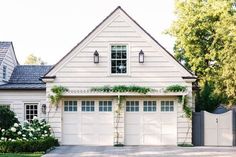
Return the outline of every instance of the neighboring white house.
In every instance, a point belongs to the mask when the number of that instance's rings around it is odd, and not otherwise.
[[[15,111],[20,120],[29,120],[35,115],[44,118],[48,115],[42,112],[43,107],[46,103],[47,112],[50,111],[48,120],[52,127],[55,135],[63,145],[113,145],[117,139],[116,133],[116,112],[118,97],[124,97],[123,103],[122,114],[118,124],[119,136],[119,143],[127,145],[176,145],[184,142],[191,143],[191,121],[185,115],[183,111],[182,106],[178,101],[178,96],[184,95],[188,96],[188,105],[193,108],[192,84],[197,78],[185,68],[150,35],[127,14],[121,7],[118,7],[107,17],[90,33],[53,67],[47,66],[16,66],[9,82],[0,86],[0,104],[10,104],[11,109]],[[98,87],[109,86],[122,85],[132,85],[149,87],[155,90],[145,94],[130,92],[97,92],[91,91],[91,88]],[[51,88],[55,85],[59,85],[68,88],[68,92],[64,93],[62,101],[57,109],[50,104],[49,96],[52,95]],[[187,92],[164,92],[165,88],[174,84],[182,85],[187,87]]]

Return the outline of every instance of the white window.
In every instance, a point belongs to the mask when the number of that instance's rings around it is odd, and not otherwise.
[[[111,112],[112,110],[112,101],[99,101],[99,111],[102,112]]]
[[[174,111],[174,101],[161,101],[161,111],[164,112],[170,112]]]
[[[32,121],[32,120],[34,116],[38,117],[38,103],[25,103],[25,120],[30,121],[28,122]]]
[[[143,111],[146,112],[155,112],[156,110],[156,101],[144,101],[143,104]]]
[[[77,110],[77,101],[64,101],[64,111],[72,112],[76,112]]]
[[[82,101],[82,107],[81,111],[86,112],[91,112],[95,111],[95,108],[94,101]]]
[[[0,104],[0,107],[4,107],[10,109],[10,104]]]
[[[3,80],[6,80],[7,78],[7,66],[3,66]]]
[[[112,45],[111,48],[111,74],[126,74],[127,72],[127,46],[125,45]]]
[[[126,111],[129,112],[138,112],[139,110],[139,101],[126,101]]]

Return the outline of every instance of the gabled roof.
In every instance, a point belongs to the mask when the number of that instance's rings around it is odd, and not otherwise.
[[[11,46],[11,42],[0,42],[0,66],[2,62],[5,57],[7,52],[8,52],[9,47]]]
[[[45,83],[40,80],[40,76],[41,77],[47,73],[48,71],[52,66],[38,65],[17,65],[14,70],[8,83],[6,84],[0,85],[0,90],[3,89],[46,89]]]
[[[94,32],[114,14],[118,11],[120,10],[122,12],[132,21],[149,37],[159,46],[176,62],[177,62],[177,66],[179,63],[180,67],[181,67],[188,73],[189,77],[196,78],[196,76],[190,71],[185,67],[178,61],[176,60],[174,56],[170,53],[156,40],[144,29],[132,18],[119,6],[115,9],[115,10],[108,15],[103,21],[92,30],[89,34],[70,51],[58,62],[43,76],[46,77],[50,77],[49,73],[51,72],[58,67],[60,63],[68,57],[74,50],[85,42],[88,38],[94,34]]]

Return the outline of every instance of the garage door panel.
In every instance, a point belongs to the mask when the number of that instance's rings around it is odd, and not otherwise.
[[[132,133],[133,134],[139,134],[140,132],[140,125],[138,124],[128,124],[130,125],[126,125],[126,130],[124,131],[128,134]]]
[[[162,134],[162,144],[167,145],[176,145],[176,142],[177,138],[176,140],[177,136],[174,134]]]
[[[143,117],[143,123],[149,123],[153,124],[158,123],[158,119],[160,119],[160,117],[156,114],[144,114]]]
[[[161,138],[159,134],[158,135],[148,134],[144,134],[143,137],[143,144],[146,145],[160,145],[161,143],[161,139],[159,138]]]
[[[133,114],[126,114],[126,118],[125,116],[126,120],[126,124],[139,124],[141,120],[141,119],[139,115],[140,114],[136,114],[132,113]]]
[[[163,124],[162,127],[162,134],[171,134],[176,133],[177,129],[176,131],[176,126],[175,126],[171,124]]]
[[[140,145],[141,144],[140,141],[141,138],[140,138],[139,134],[126,134],[125,140],[125,144],[128,145]]]
[[[101,145],[105,145],[103,144],[108,145],[113,145],[113,136],[109,134],[103,134],[105,135],[100,134],[98,138],[99,140],[98,144]]]
[[[73,125],[69,124],[64,124],[63,127],[64,125],[63,129],[63,133],[66,134],[77,134],[78,132],[78,125],[76,124]]]
[[[143,127],[143,133],[146,134],[147,133],[152,134],[156,134],[160,135],[161,131],[161,129],[160,125],[156,124],[144,124]]]
[[[112,124],[113,122],[113,115],[111,114],[99,114],[97,117],[96,121],[101,124]]]
[[[96,139],[97,139],[95,135],[93,134],[82,134],[81,137],[82,144],[87,145],[97,145],[98,143]]]
[[[87,134],[85,133],[92,134],[94,133],[95,126],[94,126],[90,124],[83,124],[81,127],[81,134]]]
[[[65,135],[64,133],[63,138],[63,144],[72,145],[78,145],[80,143],[80,139],[78,134],[71,134]]]
[[[96,122],[95,114],[90,114],[92,113],[87,114],[83,113],[81,117],[81,120],[82,124],[94,124],[95,120]]]
[[[102,125],[102,124],[98,126],[95,128],[99,128],[95,131],[98,133],[101,134],[108,134],[108,135],[112,133],[113,131],[113,127],[110,126],[112,125]]]
[[[170,114],[172,113],[167,114],[163,114],[162,112],[161,117],[161,122],[164,123],[176,123],[176,114]]]
[[[69,124],[76,124],[78,121],[78,114],[72,114],[66,113],[68,114],[64,114],[63,119],[64,123]]]

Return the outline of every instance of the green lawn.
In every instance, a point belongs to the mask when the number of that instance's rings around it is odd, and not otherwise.
[[[3,154],[5,153],[0,153],[0,157],[40,157],[44,154],[40,153],[7,153]]]

